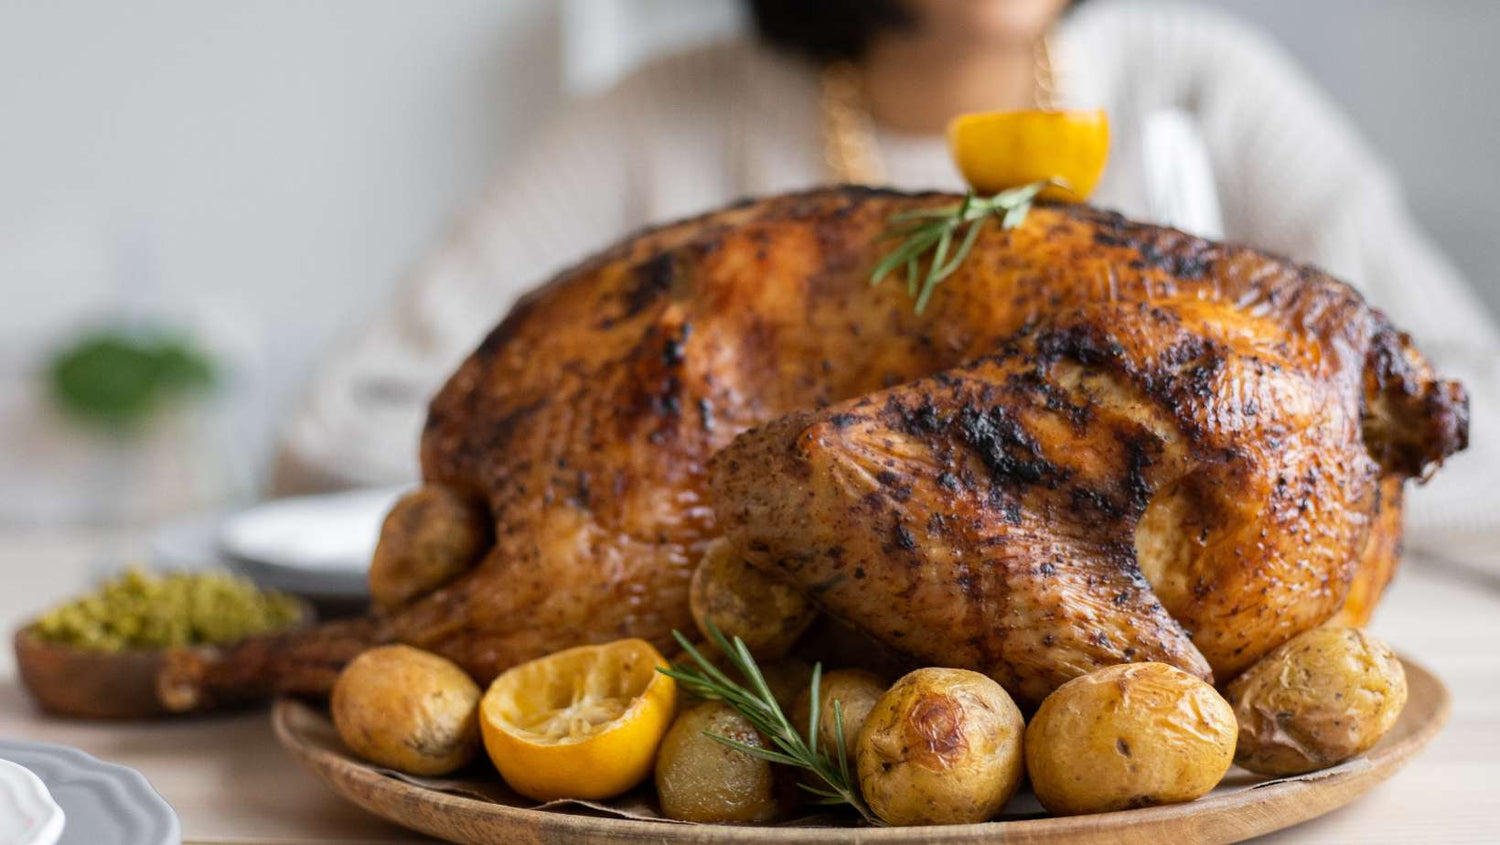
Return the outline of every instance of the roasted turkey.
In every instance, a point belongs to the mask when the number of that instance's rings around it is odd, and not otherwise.
[[[374,642],[400,640],[452,658],[482,681],[519,662],[577,644],[637,635],[667,647],[672,629],[691,630],[687,582],[705,546],[723,534],[757,569],[795,585],[829,615],[893,651],[924,663],[981,669],[1028,703],[1072,677],[1118,661],[1160,660],[1222,682],[1291,636],[1336,617],[1362,623],[1390,577],[1398,554],[1402,488],[1466,445],[1468,403],[1460,384],[1438,379],[1408,339],[1348,286],[1309,266],[1076,205],[1039,205],[1017,230],[986,223],[970,255],[918,316],[904,284],[869,285],[870,270],[891,243],[880,236],[895,212],[958,202],[955,196],[840,187],[750,202],[639,234],[563,273],[521,300],[433,399],[420,450],[425,483],[479,516],[483,541],[427,542],[439,564],[386,570],[381,611],[283,640],[253,642],[216,660],[176,661],[161,684],[183,707],[272,690],[326,691],[340,663]],[[434,527],[431,507],[414,505],[387,522]]]

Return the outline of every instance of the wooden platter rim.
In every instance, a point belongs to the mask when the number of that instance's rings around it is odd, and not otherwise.
[[[279,741],[301,765],[345,799],[382,818],[424,833],[462,843],[505,841],[795,843],[868,842],[888,843],[1005,841],[1021,843],[1066,842],[1107,834],[1115,841],[1156,843],[1190,837],[1198,842],[1233,842],[1279,830],[1312,819],[1354,800],[1394,774],[1434,738],[1448,720],[1452,698],[1442,681],[1422,666],[1402,656],[1409,687],[1408,703],[1392,733],[1370,752],[1308,779],[1276,781],[1187,803],[1084,816],[1056,817],[933,827],[824,827],[695,825],[532,810],[436,791],[398,780],[303,739],[292,724],[293,716],[310,706],[294,699],[278,699],[272,710],[273,727]]]

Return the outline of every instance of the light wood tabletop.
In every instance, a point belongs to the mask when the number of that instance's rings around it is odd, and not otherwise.
[[[1442,545],[1440,552],[1412,551],[1371,627],[1404,654],[1424,664],[1446,681],[1454,697],[1452,716],[1444,732],[1408,768],[1354,804],[1270,838],[1275,841],[1332,843],[1500,842],[1500,548],[1500,538],[1469,538]],[[65,744],[140,770],[177,811],[188,843],[400,843],[429,841],[385,823],[344,802],[294,763],[275,742],[264,709],[222,717],[109,724],[63,721],[37,714],[17,682],[11,653],[0,653],[0,736]],[[106,565],[147,554],[144,541],[119,532],[80,531],[52,532],[0,530],[0,623],[9,631],[47,605],[80,592]]]

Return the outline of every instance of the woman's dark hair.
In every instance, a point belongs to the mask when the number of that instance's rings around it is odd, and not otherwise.
[[[766,42],[776,47],[822,62],[859,59],[876,36],[883,31],[908,27],[914,24],[914,19],[900,0],[747,0],[757,32]]]
[[[819,62],[860,59],[875,37],[885,31],[913,26],[917,21],[901,0],[746,0],[755,26],[762,39],[774,46]],[[1076,7],[1083,0],[1072,0],[1068,8]]]

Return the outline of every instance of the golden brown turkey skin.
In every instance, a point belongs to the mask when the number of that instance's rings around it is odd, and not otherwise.
[[[1099,584],[1090,601],[1111,608],[1118,590],[1134,625],[1093,632],[1086,614],[1066,617],[1067,662],[1018,668],[1017,641],[951,647],[972,650],[1031,691],[1096,662],[1155,653],[1201,672],[1203,663],[1230,670],[1339,608],[1360,554],[1389,569],[1390,543],[1368,543],[1370,523],[1388,520],[1400,497],[1373,495],[1378,480],[1415,476],[1464,445],[1467,406],[1458,385],[1436,380],[1410,344],[1350,288],[1310,268],[1079,206],[1041,206],[1014,232],[987,224],[968,259],[918,317],[902,285],[868,286],[869,271],[891,243],[878,237],[896,211],[958,201],[953,196],[836,188],[757,201],[643,233],[557,277],[519,303],[435,397],[421,447],[424,477],[483,499],[494,516],[496,545],[473,571],[388,616],[371,637],[406,641],[454,658],[482,681],[518,662],[571,645],[637,635],[666,646],[672,629],[692,630],[685,597],[690,573],[705,545],[721,533],[715,504],[739,532],[759,531],[742,513],[758,485],[796,496],[811,480],[751,467],[727,502],[710,499],[708,460],[746,430],[802,410],[826,422],[833,405],[892,388],[886,399],[989,408],[982,400],[944,394],[941,373],[983,356],[1001,355],[961,376],[970,391],[1039,367],[1071,397],[1096,388],[1098,425],[1077,424],[1036,393],[1009,398],[1051,464],[1076,473],[1053,488],[1031,482],[1010,494],[1035,542],[1067,546],[1072,600]],[[1065,537],[1089,503],[1068,498],[1086,475],[1094,492],[1114,494],[1122,430],[1134,431],[1152,454],[1142,492],[1097,506],[1120,510],[1086,536]],[[1119,538],[1142,517],[1177,531],[1159,555],[1196,561],[1147,590]],[[932,610],[872,605],[844,592],[823,602],[856,626],[878,633]],[[327,670],[298,683],[299,653],[326,655],[314,633],[269,669],[288,687],[320,688]],[[912,438],[913,461],[960,460],[960,443],[938,434]],[[913,536],[924,565],[950,566],[955,542],[924,531]],[[985,625],[959,586],[931,593],[976,631]],[[985,575],[986,597],[1047,561],[1011,559],[1006,570]],[[833,438],[823,458],[826,468],[867,458],[834,452],[871,446]],[[948,505],[938,491],[913,483],[924,517]],[[1005,486],[964,455],[976,485]],[[936,662],[945,639],[952,631],[924,628]],[[848,526],[890,537],[890,523],[869,519]],[[1188,646],[1154,602],[1199,638]],[[1152,515],[1163,492],[1187,505]],[[1022,581],[1040,597],[1051,587],[1041,574]],[[969,533],[982,541],[1002,530],[987,523]],[[1051,351],[1037,346],[1045,336],[1074,344]],[[875,555],[876,540],[864,536],[854,544]],[[881,565],[907,566],[904,551]],[[1192,369],[1206,355],[1220,368]],[[890,424],[867,414],[860,427]],[[1262,511],[1269,543],[1256,536]],[[781,572],[773,554],[762,565]]]

